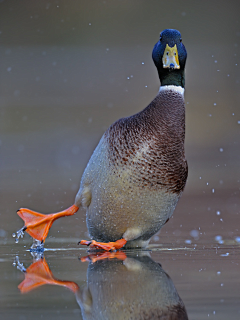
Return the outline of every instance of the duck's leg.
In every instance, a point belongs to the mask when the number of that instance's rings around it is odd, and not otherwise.
[[[120,249],[127,243],[127,242],[128,241],[123,238],[113,242],[108,242],[106,243],[102,242],[98,242],[94,240],[86,241],[88,240],[82,240],[77,244],[86,245],[90,247],[90,248],[101,249],[105,250],[106,251],[112,251]]]
[[[52,225],[53,222],[57,219],[61,217],[73,215],[74,214],[78,211],[79,207],[75,205],[72,205],[72,206],[65,210],[57,213],[49,214],[45,215],[28,209],[22,208],[17,211],[17,214],[24,220],[25,224],[23,230],[27,232],[30,236],[37,240],[44,242]]]

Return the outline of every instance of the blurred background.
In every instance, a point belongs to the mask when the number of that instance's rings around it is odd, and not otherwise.
[[[143,109],[157,94],[160,82],[151,55],[154,44],[158,41],[160,32],[167,28],[174,28],[179,30],[188,53],[186,72],[186,154],[189,165],[189,177],[185,191],[170,222],[163,229],[160,234],[153,237],[152,243],[205,242],[214,242],[215,237],[220,235],[224,241],[233,241],[239,236],[240,190],[240,133],[240,110],[239,106],[240,90],[240,18],[239,14],[240,4],[238,0],[187,1],[133,0],[80,0],[76,1],[46,0],[36,1],[0,0],[0,146],[1,150],[0,171],[0,191],[1,199],[0,222],[0,235],[1,243],[12,241],[11,234],[24,225],[15,212],[20,207],[27,207],[43,213],[57,212],[73,204],[82,173],[101,136],[111,123],[120,118],[131,115]],[[85,212],[79,211],[75,216],[56,221],[49,234],[49,239],[86,238]]]

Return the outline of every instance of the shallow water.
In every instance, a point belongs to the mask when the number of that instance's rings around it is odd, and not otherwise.
[[[80,248],[73,242],[68,242],[64,239],[58,239],[65,244],[60,246],[56,243],[47,243],[44,254],[45,262],[44,272],[38,268],[31,270],[30,266],[37,262],[27,248],[31,244],[27,241],[23,241],[17,245],[9,244],[4,246],[0,258],[1,290],[1,305],[0,314],[2,319],[106,319],[127,319],[126,312],[130,310],[137,316],[133,319],[142,319],[139,314],[151,314],[150,319],[158,319],[153,312],[163,312],[167,307],[177,305],[182,299],[189,319],[238,319],[240,315],[239,295],[240,283],[240,273],[239,268],[240,254],[238,245],[187,245],[183,244],[178,246],[152,245],[147,251],[138,250],[122,251],[124,257],[110,257],[93,262],[95,257],[89,256],[91,261],[82,262],[81,258],[88,256],[86,248]],[[26,293],[21,293],[19,284],[23,282],[25,278]],[[17,260],[28,270],[25,272],[20,271],[17,266]],[[51,271],[50,275],[46,271],[48,267]],[[39,258],[39,262],[43,263],[43,258]],[[50,280],[59,280],[57,284]],[[51,283],[44,285],[44,280]],[[40,285],[35,287],[34,283]],[[184,317],[180,319],[188,319]]]

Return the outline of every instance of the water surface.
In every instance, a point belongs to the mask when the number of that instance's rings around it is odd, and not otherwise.
[[[27,284],[27,292],[21,293],[19,285],[23,282],[30,266],[37,262],[27,249],[30,241],[23,241],[17,245],[9,244],[4,246],[1,255],[0,271],[1,275],[1,316],[5,319],[66,319],[127,319],[126,314],[127,307],[139,312],[146,308],[143,314],[148,314],[149,310],[165,310],[165,305],[178,304],[181,300],[185,306],[189,319],[205,319],[209,317],[215,319],[236,319],[240,316],[239,295],[240,284],[239,269],[240,254],[238,244],[224,245],[214,244],[210,246],[194,245],[181,245],[177,247],[170,245],[153,245],[146,251],[136,250],[122,251],[123,257],[117,258],[107,258],[94,262],[94,256],[90,257],[93,261],[82,262],[81,258],[88,256],[86,249],[79,248],[74,242],[69,243],[65,240],[61,246],[53,242],[48,244],[44,253],[45,262],[52,273],[52,279],[57,279],[59,283],[42,284],[42,279],[39,278],[39,269],[35,269],[36,275],[32,271],[31,278]],[[25,273],[20,271],[17,267],[17,260],[27,269]],[[39,286],[33,286],[34,280]]]

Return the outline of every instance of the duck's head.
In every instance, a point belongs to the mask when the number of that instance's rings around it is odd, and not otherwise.
[[[153,48],[152,57],[158,72],[161,83],[161,86],[169,85],[173,85],[180,86],[184,88],[185,84],[185,79],[184,70],[187,56],[187,52],[184,45],[183,46],[181,35],[179,31],[174,29],[164,29],[160,34],[160,38]]]

